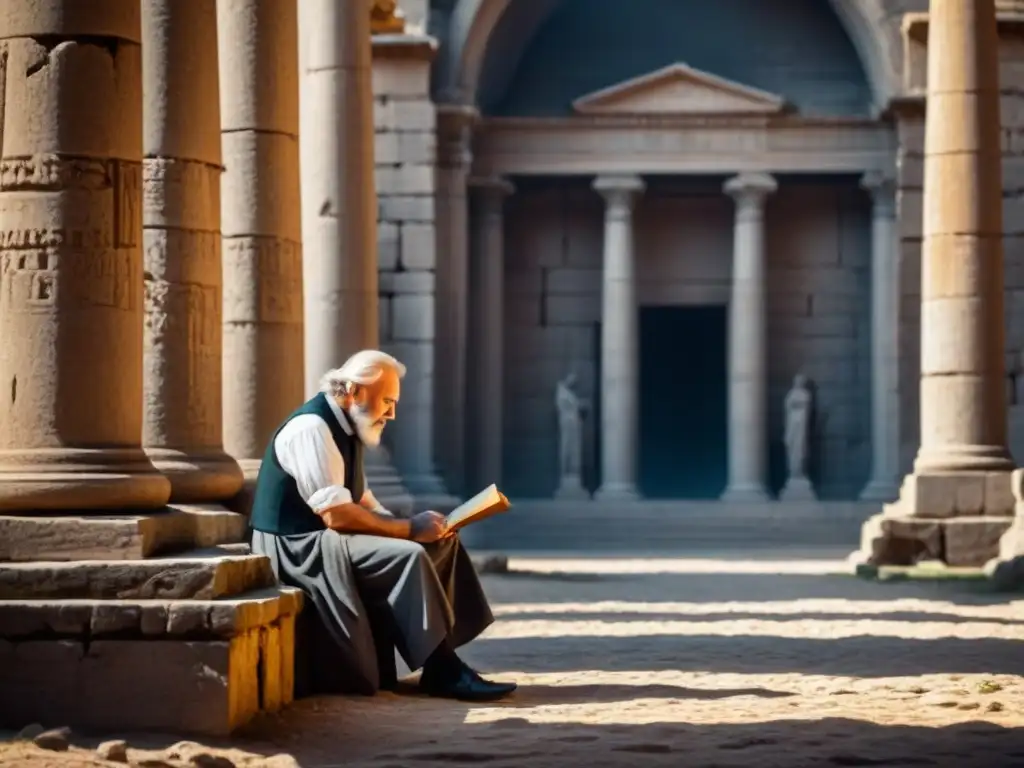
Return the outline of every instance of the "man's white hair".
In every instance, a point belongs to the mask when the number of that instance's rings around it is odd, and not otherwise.
[[[393,356],[379,350],[361,350],[350,357],[341,367],[330,370],[323,375],[320,382],[321,391],[330,395],[339,396],[345,393],[351,385],[364,386],[370,385],[378,380],[386,368],[394,370],[400,379],[406,375],[406,367]]]

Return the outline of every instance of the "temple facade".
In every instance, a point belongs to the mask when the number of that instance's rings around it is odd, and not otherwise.
[[[583,420],[583,485],[598,498],[775,499],[786,478],[784,399],[796,373],[806,374],[815,397],[808,470],[818,498],[891,501],[912,464],[919,440],[920,298],[927,2],[923,0],[795,0],[779,5],[749,0],[631,0],[440,0],[404,3],[405,34],[378,35],[374,43],[381,338],[424,381],[414,409],[433,401],[434,440],[414,439],[431,417],[409,418],[408,407],[391,435],[398,469],[414,486],[431,477],[430,462],[451,491],[496,481],[520,497],[551,498],[561,483],[554,389],[571,372],[588,407]],[[1022,114],[1018,96],[1003,96],[1006,230],[1006,352],[1011,444],[1024,450],[1024,425],[1017,413],[1016,385],[1022,341],[1018,176],[1015,140]],[[1001,3],[1002,78],[1010,83],[1022,76],[1014,3]]]

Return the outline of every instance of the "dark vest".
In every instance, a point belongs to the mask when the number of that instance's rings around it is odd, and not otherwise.
[[[344,460],[345,474],[345,486],[351,493],[354,502],[359,503],[364,491],[363,456],[362,443],[355,437],[346,433],[331,409],[326,396],[320,393],[293,412],[274,432],[264,456],[257,478],[249,525],[255,530],[278,535],[304,534],[326,529],[321,517],[314,513],[300,494],[295,480],[285,472],[278,461],[274,445],[278,433],[291,419],[304,414],[315,414],[325,421]]]

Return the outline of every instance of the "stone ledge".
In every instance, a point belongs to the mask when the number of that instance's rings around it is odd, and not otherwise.
[[[247,524],[246,517],[216,505],[173,505],[160,512],[150,514],[117,516],[110,515],[29,517],[0,515],[0,561],[133,560],[196,547],[206,547],[239,540],[245,535]]]
[[[158,599],[194,599],[207,600],[238,595],[258,589],[273,587],[277,583],[268,558],[254,555],[225,556],[215,551],[200,556],[136,561],[107,561],[0,563],[0,600],[44,599],[116,599],[127,600]]]
[[[16,729],[32,722],[59,722],[83,731],[164,731],[225,737],[259,713],[277,711],[292,701],[294,688],[294,616],[284,616],[273,623],[249,628],[229,640],[202,642],[174,640],[31,640],[20,642],[0,641],[0,727]]]
[[[303,600],[301,591],[289,588],[274,588],[244,594],[232,599],[214,600],[0,600],[0,636],[9,641],[33,639],[76,639],[89,641],[108,635],[115,635],[120,639],[165,639],[212,640],[229,639],[256,627],[271,624],[285,617],[294,616],[301,610]]]
[[[1010,528],[1013,518],[998,516],[975,516],[943,519],[903,516],[887,511],[868,519],[862,529],[860,550],[853,555],[854,563],[871,566],[912,566],[921,561],[941,561],[950,567],[982,567],[998,554],[1001,536]]]

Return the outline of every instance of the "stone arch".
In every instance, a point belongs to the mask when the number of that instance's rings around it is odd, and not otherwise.
[[[514,0],[458,0],[450,16],[443,55],[438,63],[436,92],[440,101],[467,104],[475,103],[478,84],[487,51],[492,42],[493,33],[506,9]],[[901,54],[898,28],[886,17],[881,0],[823,0],[829,3],[847,32],[863,64],[871,88],[876,110],[882,110],[900,92],[899,81]],[[528,0],[537,9],[538,23],[556,5],[557,0]],[[521,49],[529,40],[507,41]]]

